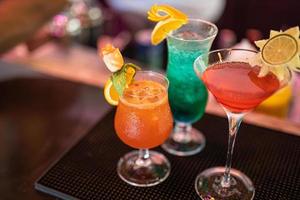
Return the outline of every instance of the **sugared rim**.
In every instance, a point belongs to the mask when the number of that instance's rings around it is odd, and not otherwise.
[[[256,50],[249,49],[235,48],[222,48],[224,49],[219,49],[211,51],[208,52],[207,55],[218,52],[225,51],[246,51],[254,53],[260,53]]]
[[[225,51],[229,51],[227,52],[234,51],[246,51],[251,52],[256,54],[259,53],[258,51],[249,49],[233,48],[222,48],[224,49],[219,49],[207,52],[207,53],[202,54],[195,59],[194,63],[194,67],[197,71],[198,70],[195,64],[196,63],[205,56],[209,56],[211,54],[220,52]]]
[[[216,25],[208,21],[200,19],[192,18],[190,18],[189,17],[187,25],[190,21],[197,22],[202,22],[203,24],[207,24],[213,27],[214,31],[212,35],[203,39],[187,39],[189,40],[181,38],[174,35],[173,36],[173,31],[172,31],[166,35],[168,36],[166,37],[169,37],[177,40],[189,42],[193,41],[196,42],[194,41],[202,42],[210,40],[215,37],[216,37],[217,33],[218,33],[218,29]],[[185,25],[184,23],[183,27]],[[179,30],[181,28],[180,26]]]
[[[227,51],[229,52],[232,51],[242,51],[246,52],[244,51],[255,53],[255,54],[259,53],[258,51],[249,49],[233,48],[224,48],[222,49],[218,49],[202,54],[196,58],[193,65],[194,65],[194,69],[198,75],[199,70],[196,63],[198,63],[200,59],[201,59],[205,56],[209,56],[210,54]]]
[[[210,51],[207,53],[205,53],[197,57],[194,62],[194,69],[197,75],[198,73],[198,75],[202,74],[198,68],[199,68],[197,63],[200,62],[198,61],[204,57],[202,56],[210,56],[208,55],[224,51],[229,51],[227,52],[234,51],[241,51],[255,53],[255,54],[259,53],[259,51],[250,49],[234,48],[222,48],[224,49],[219,49],[211,51]],[[292,72],[290,68],[285,68],[288,70],[288,74],[289,76],[287,81],[285,82],[288,83],[291,81],[292,76]],[[230,62],[229,60],[228,62]]]

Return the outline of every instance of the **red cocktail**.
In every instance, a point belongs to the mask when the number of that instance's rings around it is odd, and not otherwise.
[[[217,101],[223,105],[227,109],[235,113],[241,112],[245,112],[251,110],[257,106],[263,101],[270,96],[280,88],[280,82],[276,76],[270,71],[266,76],[262,77],[258,76],[260,70],[260,66],[252,66],[248,63],[242,62],[225,62],[211,65],[202,75],[202,79],[209,90],[215,97]]]
[[[231,169],[231,162],[235,139],[240,125],[245,114],[253,109],[279,89],[288,83],[291,77],[290,72],[287,67],[285,72],[283,67],[280,72],[280,76],[270,71],[264,71],[257,59],[258,52],[249,50],[237,49],[223,49],[210,52],[197,58],[194,64],[195,71],[216,99],[223,107],[228,117],[229,125],[229,135],[226,167],[215,167],[207,169],[200,173],[196,179],[195,186],[198,195],[203,199],[220,199],[224,200],[241,199],[249,200],[253,198],[255,192],[254,187],[250,179],[243,173],[235,169]]]

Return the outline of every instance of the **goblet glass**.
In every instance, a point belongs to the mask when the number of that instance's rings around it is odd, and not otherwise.
[[[167,90],[169,85],[166,77],[158,73],[150,71],[138,71],[135,76],[135,80],[124,90],[123,94],[120,98],[115,117],[115,130],[120,139],[126,144],[134,148],[139,149],[139,151],[134,151],[127,154],[121,158],[118,164],[117,171],[121,179],[130,184],[136,186],[153,186],[165,180],[168,176],[170,172],[170,164],[166,157],[160,153],[153,151],[149,151],[149,149],[161,145],[168,137],[173,125],[173,120],[168,101],[168,95]]]

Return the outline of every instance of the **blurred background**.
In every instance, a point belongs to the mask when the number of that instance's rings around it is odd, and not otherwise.
[[[238,47],[255,49],[254,41],[268,37],[270,29],[283,30],[300,24],[300,17],[299,12],[300,0],[247,0],[243,1],[237,0],[149,0],[145,1],[137,0],[54,0],[50,1],[36,0],[0,0],[0,57],[3,61],[13,63],[21,63],[33,69],[50,75],[98,86],[103,86],[109,74],[97,54],[97,49],[109,42],[121,49],[123,55],[129,60],[133,60],[143,66],[155,70],[165,70],[167,61],[167,51],[165,42],[157,46],[152,46],[150,42],[151,31],[155,24],[148,21],[146,14],[148,9],[155,3],[159,4],[164,3],[169,4],[183,11],[191,18],[201,18],[215,23],[219,27],[219,32],[212,49],[231,47]],[[300,122],[300,79],[298,73],[291,84],[259,107],[258,111],[297,122]],[[0,68],[0,75],[4,73]]]

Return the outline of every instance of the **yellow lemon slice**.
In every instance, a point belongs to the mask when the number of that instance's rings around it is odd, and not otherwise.
[[[114,106],[118,105],[119,97],[119,96],[115,88],[114,87],[112,82],[110,78],[106,83],[104,89],[104,96],[106,100],[109,104]]]
[[[265,62],[272,65],[279,65],[287,63],[293,59],[298,53],[299,49],[298,48],[298,42],[295,38],[288,34],[279,34],[269,39],[264,45],[261,50],[262,57]]]
[[[185,14],[178,10],[168,5],[155,5],[151,7],[151,8],[148,12],[148,19],[155,22],[158,22],[152,32],[151,39],[152,44],[156,45],[158,44],[167,37],[168,33],[181,27],[182,25],[187,23],[188,19],[188,18]]]

